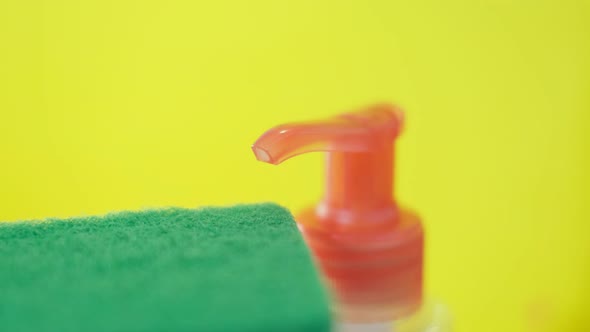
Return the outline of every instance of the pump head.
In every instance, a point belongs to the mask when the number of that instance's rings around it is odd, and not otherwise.
[[[327,151],[326,188],[322,202],[296,216],[299,227],[331,287],[335,302],[336,314],[345,321],[369,321],[393,319],[408,314],[417,309],[421,302],[423,233],[419,218],[411,212],[399,208],[393,197],[394,141],[401,131],[403,120],[403,112],[395,106],[382,104],[370,107],[359,112],[347,113],[323,120],[280,125],[265,132],[253,145],[252,149],[258,160],[273,164],[278,164],[299,154],[315,151]]]

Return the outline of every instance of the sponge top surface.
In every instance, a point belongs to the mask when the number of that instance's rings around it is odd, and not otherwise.
[[[289,212],[273,203],[220,208],[185,209],[175,208],[137,212],[124,212],[95,217],[9,223],[0,223],[0,330],[13,332],[86,331],[108,332],[219,331],[330,331],[330,322],[327,298],[307,249]]]

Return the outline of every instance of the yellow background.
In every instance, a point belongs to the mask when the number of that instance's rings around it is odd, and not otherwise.
[[[317,200],[321,194],[322,155],[301,156],[277,167],[256,162],[248,146],[266,129],[281,122],[317,118],[379,101],[394,101],[407,110],[407,128],[399,142],[396,192],[401,201],[422,213],[427,229],[427,292],[445,301],[454,313],[456,331],[590,331],[590,254],[589,125],[590,109],[590,3],[586,1],[468,1],[309,1],[188,1],[172,0],[150,1],[0,1],[0,220],[77,216],[148,207],[222,205],[243,202],[274,201],[296,210]]]

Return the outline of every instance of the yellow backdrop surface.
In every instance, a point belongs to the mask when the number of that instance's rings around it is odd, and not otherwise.
[[[301,156],[277,167],[256,162],[248,146],[266,129],[281,122],[316,118],[380,101],[392,101],[407,109],[407,127],[398,145],[396,194],[400,201],[422,213],[427,229],[427,291],[451,306],[457,331],[588,331],[590,300],[590,180],[588,175],[590,140],[590,3],[583,1],[516,1],[504,0],[454,1],[318,1],[314,0],[212,1],[149,0],[85,1],[0,1],[0,221],[97,214],[113,211],[168,206],[190,207],[266,201],[275,201],[295,210],[316,201],[322,193],[322,155]]]

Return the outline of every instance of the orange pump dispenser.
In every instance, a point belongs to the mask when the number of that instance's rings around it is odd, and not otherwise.
[[[354,322],[390,321],[410,314],[420,306],[422,295],[423,233],[419,217],[413,213],[399,207],[393,196],[394,142],[402,128],[403,114],[400,109],[389,105],[377,105],[358,112],[348,113],[324,120],[280,125],[264,133],[251,147],[258,160],[273,164],[278,164],[296,155],[313,151],[327,151],[326,187],[323,199],[315,206],[301,212],[295,217],[300,229],[327,281],[333,295],[335,313],[340,320]]]

